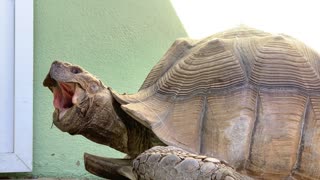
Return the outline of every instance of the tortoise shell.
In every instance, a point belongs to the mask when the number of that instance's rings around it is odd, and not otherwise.
[[[293,174],[301,177],[320,178],[320,71],[320,55],[299,41],[287,35],[276,35],[246,27],[240,27],[216,34],[201,40],[177,39],[166,54],[153,68],[137,93],[129,95],[122,95],[112,91],[114,96],[124,110],[135,119],[150,129],[166,144],[177,146],[192,152],[206,155],[226,160],[237,169],[260,175],[282,175],[286,177]]]

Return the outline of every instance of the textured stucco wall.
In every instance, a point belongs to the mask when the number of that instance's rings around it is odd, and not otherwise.
[[[108,147],[96,144],[80,136],[71,136],[60,131],[55,127],[51,128],[53,107],[52,102],[52,95],[47,88],[42,87],[42,81],[46,75],[53,60],[63,60],[80,65],[100,78],[104,83],[120,92],[136,92],[149,71],[165,52],[176,38],[187,36],[169,0],[41,0],[34,0],[34,19],[34,52],[35,58],[34,67],[34,169],[31,176],[40,177],[86,177],[95,178],[85,171],[82,157],[84,152],[111,157],[122,157],[122,154]]]

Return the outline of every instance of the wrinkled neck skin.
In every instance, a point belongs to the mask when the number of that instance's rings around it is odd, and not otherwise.
[[[152,131],[141,124],[126,113],[122,110],[121,106],[118,102],[114,100],[113,102],[113,106],[115,111],[117,115],[125,125],[127,129],[128,139],[127,147],[128,149],[128,153],[127,153],[129,157],[134,158],[146,150],[152,148],[150,147],[159,146],[164,146],[165,144],[161,141],[159,139]]]
[[[57,110],[53,115],[54,123],[59,129],[72,135],[79,134],[97,143],[109,146],[126,154],[131,157],[135,157],[145,150],[157,145],[162,144],[152,132],[152,131],[146,128],[128,115],[121,109],[120,105],[112,96],[108,88],[105,88],[103,91],[88,99],[85,103],[80,104],[76,107],[71,109],[60,120]]]

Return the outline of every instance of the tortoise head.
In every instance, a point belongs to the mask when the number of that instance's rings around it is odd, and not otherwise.
[[[52,64],[48,74],[43,83],[44,86],[49,88],[52,92],[54,97],[53,102],[55,109],[53,113],[53,122],[59,129],[72,135],[76,134],[80,134],[95,142],[107,145],[124,152],[126,151],[127,135],[126,128],[117,115],[112,105],[114,100],[108,88],[104,86],[101,81],[81,67],[64,62],[55,61]]]

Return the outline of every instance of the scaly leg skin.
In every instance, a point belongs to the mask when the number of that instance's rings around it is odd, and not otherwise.
[[[91,173],[104,178],[122,180],[130,180],[128,179],[135,180],[136,178],[134,173],[133,175],[132,168],[132,160],[128,159],[121,159],[109,158],[101,157],[85,153],[84,156],[85,166],[86,170],[90,172]]]
[[[169,179],[184,180],[188,179],[207,180],[246,180],[251,178],[241,174],[237,172],[230,166],[226,163],[217,159],[205,156],[193,154],[176,147],[170,146],[165,147],[163,146],[156,146],[144,152],[137,157],[133,162],[133,171],[139,179],[154,179],[158,180],[164,179],[168,180]]]

